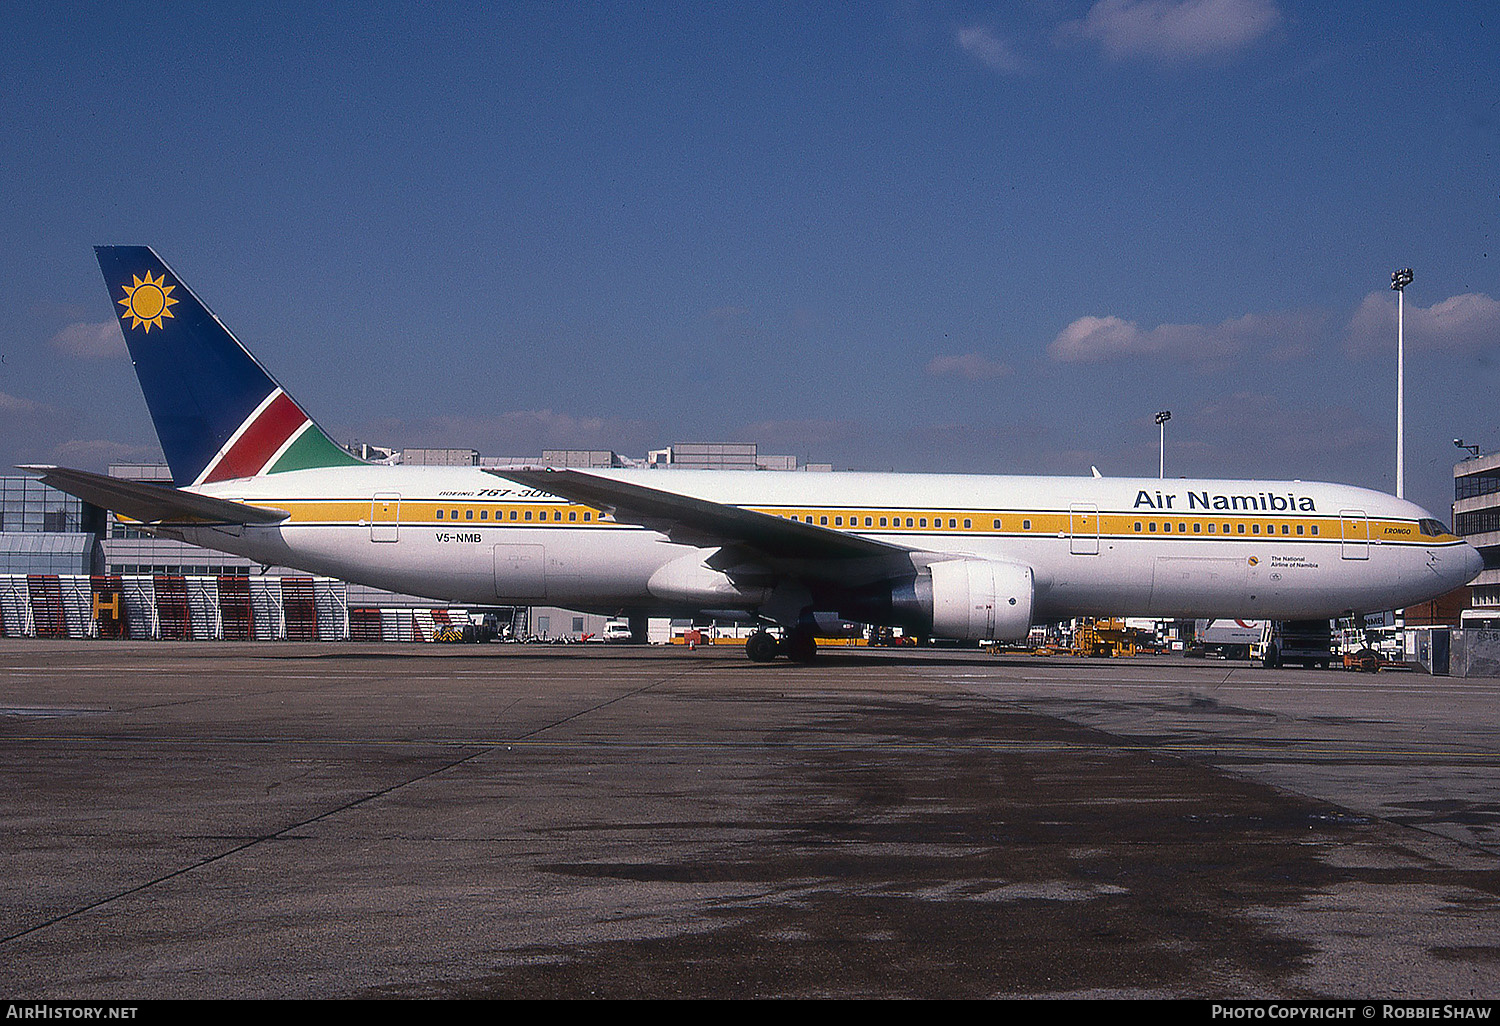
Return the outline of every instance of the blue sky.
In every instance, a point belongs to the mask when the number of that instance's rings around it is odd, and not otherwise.
[[[1156,473],[1155,410],[1169,408],[1168,474],[1330,479],[1394,490],[1395,310],[1390,271],[1409,265],[1407,495],[1447,515],[1456,438],[1500,448],[1500,296],[1495,249],[1500,207],[1500,18],[1486,4],[1294,3],[1289,0],[1039,0],[1033,3],[304,5],[44,4],[8,12],[0,114],[0,459],[96,467],[157,452],[90,247],[100,243],[151,244],[338,438],[527,455],[547,446],[609,447],[632,455],[676,441],[744,441],[844,468],[1124,475]]]

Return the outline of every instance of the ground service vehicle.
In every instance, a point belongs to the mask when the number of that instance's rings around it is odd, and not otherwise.
[[[1269,669],[1292,663],[1299,663],[1306,667],[1327,668],[1335,659],[1332,621],[1326,619],[1296,621],[1272,621],[1266,624],[1254,655]]]
[[[1187,652],[1190,657],[1215,656],[1226,659],[1249,660],[1252,648],[1261,641],[1266,625],[1264,621],[1224,619],[1200,619],[1195,621],[1193,642]]]

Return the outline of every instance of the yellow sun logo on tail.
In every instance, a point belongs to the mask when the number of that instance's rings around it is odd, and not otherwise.
[[[132,319],[132,329],[145,325],[145,329],[148,334],[153,324],[159,329],[163,327],[163,318],[174,318],[170,307],[180,302],[170,296],[177,286],[165,284],[165,275],[161,274],[154,280],[148,270],[143,278],[134,275],[134,285],[122,285],[126,298],[116,301],[126,308],[126,315]]]

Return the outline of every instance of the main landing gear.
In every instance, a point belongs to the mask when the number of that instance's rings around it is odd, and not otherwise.
[[[785,640],[779,640],[765,630],[757,630],[746,641],[746,654],[753,662],[771,662],[779,654],[786,654],[792,661],[805,664],[815,660],[817,648],[815,636],[810,630],[794,629],[788,632]]]
[[[774,660],[781,643],[769,633],[763,630],[757,630],[746,640],[746,654],[752,661],[765,663]]]

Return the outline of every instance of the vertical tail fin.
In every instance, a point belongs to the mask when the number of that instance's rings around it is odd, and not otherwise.
[[[312,467],[355,465],[362,462],[335,444],[297,405],[234,336],[149,247],[96,247],[96,254],[159,439],[177,487]]]

